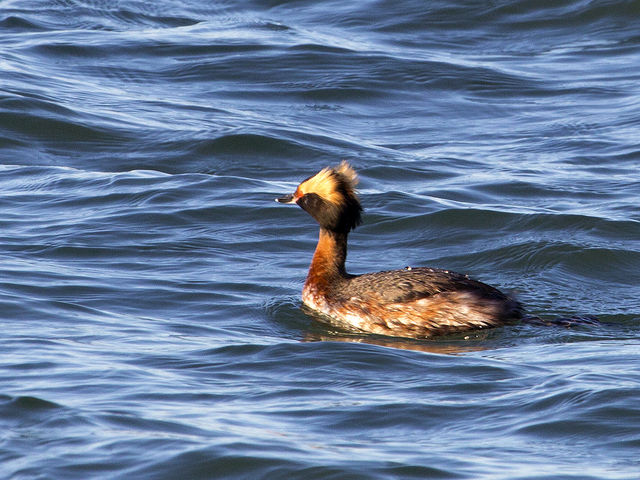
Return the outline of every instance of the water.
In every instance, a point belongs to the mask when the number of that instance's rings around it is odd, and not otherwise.
[[[367,1],[226,2],[48,1],[12,0],[0,4],[0,317],[0,477],[15,479],[249,478],[290,479],[637,479],[640,471],[640,241],[640,46],[638,1],[474,2]],[[527,324],[425,341],[345,334],[319,323],[300,310],[300,291],[317,236],[316,225],[302,210],[272,202],[316,170],[345,158],[359,170],[365,223],[351,235],[348,269],[354,273],[424,264],[460,271],[517,294],[530,313],[546,319],[569,315],[598,315],[602,324],[561,328]]]

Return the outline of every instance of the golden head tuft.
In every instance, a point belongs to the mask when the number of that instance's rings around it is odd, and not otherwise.
[[[302,182],[298,188],[299,195],[304,195],[312,193],[316,194],[326,201],[335,204],[339,204],[345,201],[345,195],[355,195],[355,187],[359,181],[356,172],[346,161],[342,161],[338,166],[332,167],[326,167],[316,174]]]
[[[296,203],[318,221],[321,227],[331,231],[347,233],[360,223],[362,207],[355,191],[358,180],[356,172],[346,161],[342,161],[338,166],[324,168],[319,172],[300,183],[295,193],[291,196],[291,200]]]
[[[353,191],[359,182],[359,179],[356,172],[346,160],[342,160],[342,162],[336,167],[334,167],[334,171],[339,174],[343,176],[345,181]]]

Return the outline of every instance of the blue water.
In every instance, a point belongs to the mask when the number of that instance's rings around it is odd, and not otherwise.
[[[273,1],[235,2],[47,1],[11,0],[0,6],[0,479],[636,479],[640,477],[640,99],[640,2],[636,0],[588,1]],[[347,269],[354,273],[422,265],[458,270],[517,295],[531,315],[550,320],[560,316],[596,315],[601,323],[561,327],[529,323],[431,340],[406,340],[338,332],[300,310],[300,291],[317,237],[317,226],[302,210],[272,201],[318,170],[343,158],[360,172],[364,222],[351,236]]]

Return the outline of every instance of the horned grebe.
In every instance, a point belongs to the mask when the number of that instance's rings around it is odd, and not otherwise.
[[[361,206],[355,190],[358,180],[356,173],[344,160],[339,166],[326,168],[300,183],[294,193],[275,199],[279,203],[296,204],[309,213],[320,225],[319,239],[302,292],[303,304],[324,315],[328,321],[348,330],[393,336],[423,338],[441,334],[498,326],[522,318],[522,308],[519,302],[488,285],[471,279],[467,276],[446,270],[425,267],[411,268],[358,275],[348,274],[345,269],[348,233],[361,222]]]

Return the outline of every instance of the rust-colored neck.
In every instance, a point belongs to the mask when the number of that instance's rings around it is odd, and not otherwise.
[[[345,263],[347,252],[347,233],[338,233],[321,228],[318,243],[310,266],[308,275],[304,287],[312,285],[319,289],[324,290],[331,282],[340,278],[348,277],[345,268]]]

